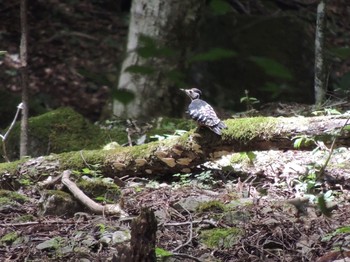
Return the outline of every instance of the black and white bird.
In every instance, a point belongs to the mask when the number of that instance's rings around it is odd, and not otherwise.
[[[191,103],[189,104],[187,113],[189,114],[191,118],[197,122],[200,126],[204,126],[208,128],[218,135],[222,135],[222,129],[228,128],[218,117],[216,113],[212,107],[205,101],[200,99],[201,93],[200,89],[195,88],[190,89],[180,89],[183,91],[191,98]]]

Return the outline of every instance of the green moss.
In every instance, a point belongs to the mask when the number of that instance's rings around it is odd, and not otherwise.
[[[10,162],[0,163],[0,174],[7,173],[14,174],[20,164],[26,161],[26,159],[21,159],[21,160]]]
[[[45,192],[47,195],[47,197],[53,196],[64,201],[70,201],[72,197],[70,194],[61,190],[45,190]]]
[[[225,205],[222,202],[215,200],[211,201],[210,201],[202,203],[197,207],[197,211],[201,213],[206,212],[224,212],[226,209]]]
[[[14,242],[18,237],[18,233],[15,231],[8,233],[3,236],[0,240],[0,243],[3,244],[10,244]]]
[[[29,199],[25,196],[16,192],[7,190],[0,190],[0,197],[4,202],[6,198],[10,200],[10,201],[14,201],[22,204],[28,201]]]
[[[218,228],[220,229],[215,229],[205,230],[201,231],[201,237],[200,235],[201,240],[204,244],[210,248],[230,248],[234,246],[238,240],[241,233],[240,229],[234,228],[222,229]]]
[[[28,214],[27,215],[23,215],[18,217],[14,219],[14,222],[28,222],[36,220],[34,219],[36,218],[32,215]]]
[[[229,129],[223,131],[223,138],[234,139],[245,141],[251,140],[259,136],[263,136],[265,139],[271,137],[270,133],[273,131],[276,126],[277,120],[272,117],[255,117],[251,118],[230,119],[225,122]]]
[[[77,183],[77,186],[87,195],[91,198],[93,198],[99,200],[115,202],[119,197],[121,192],[119,187],[115,184],[111,183],[107,183],[103,181],[100,179],[94,179],[88,180],[84,179],[80,179]]]
[[[56,156],[60,160],[61,169],[71,169],[73,168],[77,170],[81,169],[85,167],[87,162],[90,165],[99,164],[103,163],[106,155],[108,151],[102,150],[85,150],[81,151],[77,151],[62,153]]]
[[[125,131],[116,132],[116,131],[102,129],[96,125],[92,124],[81,115],[69,108],[61,108],[36,117],[31,117],[29,120],[29,140],[31,141],[29,151],[32,156],[40,156],[49,153],[57,153],[75,151],[83,149],[89,150],[101,148],[106,144],[112,141],[116,141],[120,144],[127,142],[127,136]],[[20,128],[19,123],[17,123],[8,138],[7,147],[11,158],[16,158],[19,150],[18,145],[18,140]]]

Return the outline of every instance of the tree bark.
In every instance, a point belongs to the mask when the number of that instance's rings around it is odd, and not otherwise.
[[[119,257],[116,261],[127,262],[156,262],[156,258],[155,247],[156,241],[157,221],[155,217],[154,212],[146,208],[143,208],[139,216],[132,221],[131,228],[131,240],[130,247],[125,247],[119,251]]]
[[[325,11],[326,7],[326,0],[321,0],[318,5],[317,8],[316,35],[315,33],[315,78],[314,82],[315,98],[315,104],[319,107],[324,102],[327,88],[327,80],[325,64],[324,59],[324,52],[325,54],[324,45],[324,36],[326,21]]]
[[[116,93],[116,98],[113,102],[114,115],[136,119],[153,117],[161,115],[179,115],[180,108],[176,108],[178,104],[175,98],[178,95],[174,86],[176,82],[171,76],[180,74],[183,70],[187,53],[195,41],[196,37],[196,30],[202,8],[205,4],[205,0],[189,0],[185,1],[171,0],[134,0],[132,4],[127,47],[126,51],[127,55],[123,63],[118,86],[118,90],[125,90],[134,94],[134,98],[129,103],[125,102],[123,103],[118,100],[118,91]],[[138,72],[132,72],[127,70],[132,66],[140,66],[152,71],[146,74]],[[149,40],[148,45],[141,41],[145,36]],[[139,51],[143,47],[146,54]]]
[[[19,174],[29,172],[34,166],[37,172],[53,173],[59,170],[70,169],[79,170],[87,164],[91,165],[99,164],[103,172],[111,176],[121,177],[126,175],[133,176],[140,176],[163,175],[181,173],[189,173],[197,170],[199,165],[226,154],[234,152],[265,150],[286,150],[290,149],[295,150],[293,137],[306,136],[315,140],[322,141],[327,146],[331,144],[335,136],[337,135],[336,146],[350,146],[349,132],[347,131],[337,134],[347,122],[346,118],[339,116],[331,116],[327,117],[312,117],[308,118],[302,117],[282,118],[262,117],[225,120],[228,129],[224,131],[222,136],[218,136],[206,128],[202,128],[195,132],[191,131],[178,138],[164,140],[133,147],[123,147],[113,150],[100,150],[64,153],[43,158],[32,159],[17,166],[13,165],[13,172]],[[315,143],[301,143],[300,149],[309,150],[315,148]],[[8,168],[8,164],[0,164],[0,175],[11,173]]]
[[[28,104],[29,100],[28,96],[28,80],[27,61],[28,37],[27,10],[27,0],[20,0],[20,9],[21,31],[20,54],[21,69],[20,67],[22,94],[22,117],[21,121],[20,144],[20,157],[22,158],[28,154],[28,121],[29,113]]]

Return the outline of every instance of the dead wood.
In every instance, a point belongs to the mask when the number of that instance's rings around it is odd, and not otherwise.
[[[74,182],[69,179],[69,177],[71,173],[71,171],[67,170],[65,170],[62,175],[62,182],[69,190],[73,195],[76,198],[84,205],[90,209],[93,212],[97,214],[115,214],[123,216],[127,215],[121,208],[119,204],[111,204],[101,205],[95,202],[86,195],[78,188]]]
[[[155,262],[156,260],[155,246],[156,242],[157,221],[153,211],[147,208],[143,208],[141,211],[140,216],[136,218],[132,221],[131,228],[131,236],[130,247],[125,246],[121,248],[118,253],[119,257],[116,261],[126,262],[130,261],[135,262]]]
[[[315,140],[323,142],[326,146],[330,145],[336,136],[336,146],[350,146],[349,131],[339,132],[346,123],[347,119],[345,116],[328,116],[326,117],[297,117],[285,118],[259,117],[253,118],[231,119],[225,121],[228,127],[221,137],[204,128],[186,133],[181,137],[159,141],[132,147],[122,147],[108,151],[98,150],[65,153],[58,155],[53,155],[46,158],[38,158],[38,164],[34,158],[18,165],[15,173],[23,173],[34,167],[39,171],[42,170],[53,173],[60,170],[69,169],[79,170],[87,164],[91,165],[98,164],[106,174],[117,177],[141,175],[146,176],[155,174],[160,175],[193,172],[200,165],[207,161],[232,152],[268,150],[295,150],[293,137],[306,136]],[[312,143],[302,143],[299,149],[308,150],[315,148],[317,144]],[[0,175],[12,172],[0,166]]]

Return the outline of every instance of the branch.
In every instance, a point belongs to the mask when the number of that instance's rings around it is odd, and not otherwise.
[[[65,170],[62,175],[62,182],[69,190],[73,195],[76,198],[84,205],[90,209],[93,212],[97,214],[115,214],[123,216],[127,216],[127,215],[121,208],[119,204],[108,204],[104,206],[101,205],[95,202],[86,195],[76,186],[76,184],[69,179],[71,172],[70,170]]]

